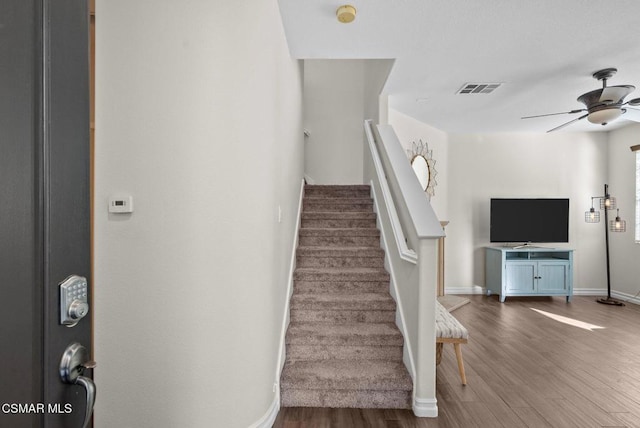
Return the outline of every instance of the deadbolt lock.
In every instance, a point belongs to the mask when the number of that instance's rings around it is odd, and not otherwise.
[[[88,287],[86,278],[76,275],[71,275],[60,284],[60,323],[69,327],[75,326],[81,319],[87,315],[89,311],[88,296]]]

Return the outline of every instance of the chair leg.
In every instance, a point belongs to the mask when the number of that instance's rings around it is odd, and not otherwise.
[[[459,371],[463,386],[467,384],[466,378],[463,361],[461,350],[461,344],[459,343],[454,343],[454,347],[456,355],[458,366]]]

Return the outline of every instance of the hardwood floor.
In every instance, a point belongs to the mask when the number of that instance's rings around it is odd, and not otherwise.
[[[441,363],[437,369],[437,394],[439,418],[417,418],[408,410],[299,408],[282,408],[274,424],[277,428],[352,427],[498,428],[539,427],[574,428],[619,427],[640,428],[640,307],[632,304],[622,307],[613,307],[596,303],[594,297],[574,296],[571,303],[566,304],[564,298],[508,298],[505,304],[499,303],[497,296],[470,296],[471,303],[456,310],[453,315],[470,331],[469,344],[462,346],[468,383],[466,387],[461,385],[453,346],[445,346]],[[531,308],[605,328],[588,330],[564,323],[537,312]]]

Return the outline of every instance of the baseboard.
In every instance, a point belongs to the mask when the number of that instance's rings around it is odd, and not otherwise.
[[[486,290],[482,287],[475,285],[468,287],[445,287],[445,294],[462,295],[485,294]]]
[[[445,295],[469,295],[486,294],[486,288],[477,285],[473,285],[469,287],[445,287]],[[607,296],[607,289],[573,288],[573,295],[580,296]],[[634,299],[634,296],[623,293],[620,293],[613,291],[611,296],[630,302]],[[635,297],[635,299],[640,305],[640,298]]]
[[[611,291],[611,297],[624,302],[633,304],[640,305],[640,297],[638,294],[634,295],[616,291]],[[607,289],[574,289],[573,295],[586,296],[607,296]]]
[[[304,177],[304,181],[308,184],[310,185],[314,185],[315,184],[315,180],[307,175],[305,173]]]
[[[280,406],[279,399],[279,392],[274,398],[274,399],[264,415],[260,419],[249,426],[249,428],[271,428],[276,420],[279,410]]]
[[[415,396],[412,409],[416,417],[422,417],[437,418],[438,414],[437,400],[435,398],[431,399],[422,399]]]
[[[280,377],[285,363],[286,355],[286,350],[285,339],[290,320],[290,299],[293,292],[293,278],[296,265],[296,252],[298,244],[299,231],[301,223],[301,215],[303,203],[305,181],[304,178],[301,182],[297,215],[297,220],[295,228],[291,250],[290,267],[289,267],[285,306],[284,307],[283,320],[280,335],[279,352],[274,381],[274,399],[270,408],[265,416],[255,424],[261,424],[254,427],[270,427],[275,419],[280,407]],[[274,412],[273,420],[264,418],[268,415],[270,415]],[[263,419],[266,421],[272,421],[262,426]]]
[[[578,288],[574,288],[573,291],[573,295],[582,296],[606,296],[607,294],[607,290],[605,289],[596,289]]]
[[[630,294],[613,291],[612,290],[611,296],[612,294],[612,297],[625,302],[640,305],[640,298],[638,294],[634,295],[630,295]],[[603,294],[606,295],[606,292]]]

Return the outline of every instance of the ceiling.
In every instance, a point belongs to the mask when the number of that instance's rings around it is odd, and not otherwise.
[[[579,95],[603,86],[592,77],[592,72],[613,66],[619,70],[607,84],[612,85],[630,84],[639,88],[625,99],[640,98],[640,0],[618,0],[614,2],[599,2],[592,0],[540,0],[536,1],[502,0],[475,1],[463,0],[348,0],[358,9],[355,21],[347,25],[336,20],[336,9],[345,2],[326,0],[278,0],[291,55],[299,59],[396,59],[384,89],[389,96],[390,107],[449,133],[502,132],[544,132],[579,116],[574,114],[522,120],[522,116],[562,112],[585,107],[576,100]],[[605,127],[581,120],[556,132],[587,131],[605,131],[631,123],[624,117],[640,120],[640,111],[629,112]],[[492,94],[455,95],[465,83],[502,83]]]

